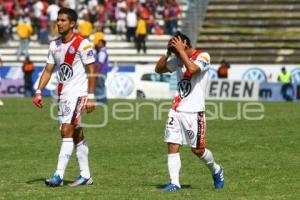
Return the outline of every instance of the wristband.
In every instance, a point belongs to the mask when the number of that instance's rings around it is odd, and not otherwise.
[[[39,89],[37,89],[35,93],[36,94],[41,94],[43,92]]]
[[[96,96],[92,93],[88,93],[87,98],[90,99],[94,99],[95,97]]]

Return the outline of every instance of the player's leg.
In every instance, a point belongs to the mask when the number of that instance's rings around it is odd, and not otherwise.
[[[80,171],[80,176],[76,178],[76,179],[72,184],[71,182],[70,186],[89,185],[93,183],[93,181],[91,177],[89,168],[88,157],[89,150],[87,142],[85,138],[84,139],[83,129],[80,127],[76,127],[74,133],[74,142],[76,146],[76,154],[79,165]]]
[[[57,169],[55,173],[51,178],[46,180],[46,184],[52,186],[58,186],[62,184],[63,176],[64,178],[64,173],[72,153],[74,146],[74,139],[73,141],[75,126],[77,126],[79,122],[82,110],[86,102],[86,97],[77,97],[79,98],[64,99],[59,101],[58,109],[58,115],[61,133],[62,141],[61,147],[58,159]]]
[[[61,125],[61,133],[62,141],[60,151],[58,158],[57,168],[55,174],[50,178],[45,181],[46,185],[53,186],[58,186],[63,185],[63,181],[64,173],[70,158],[71,157],[74,146],[73,138],[74,130],[74,125],[65,123]]]
[[[196,137],[196,142],[193,144],[191,149],[194,154],[200,158],[209,169],[211,172],[213,176],[215,188],[218,189],[222,188],[224,184],[223,171],[220,165],[215,162],[212,152],[208,149],[206,147],[205,141],[206,127],[205,114],[204,112],[200,112],[197,116],[197,130],[196,128],[197,133]]]
[[[174,187],[173,185],[174,190],[178,189],[180,188],[179,175],[181,167],[181,162],[179,150],[181,145],[173,143],[168,143],[168,160],[167,162],[169,175],[170,179],[170,183],[178,187]],[[171,188],[165,188],[167,190]]]
[[[170,184],[169,184],[163,188],[162,187],[162,191],[171,191],[180,189],[179,175],[181,166],[180,154],[179,153],[180,146],[182,143],[182,138],[178,120],[177,119],[176,112],[172,110],[171,109],[168,116],[168,120],[166,125],[165,136],[165,140],[168,144],[168,160],[167,162],[169,175],[170,177]]]
[[[220,189],[223,188],[224,184],[223,170],[221,165],[216,163],[213,156],[212,152],[208,149],[207,148],[203,149],[198,149],[192,148],[193,153],[199,157],[210,170],[212,174],[214,182],[214,185],[216,189]]]

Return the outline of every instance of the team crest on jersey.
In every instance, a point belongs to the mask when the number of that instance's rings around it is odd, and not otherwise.
[[[61,82],[69,80],[73,75],[73,71],[72,67],[71,67],[66,63],[64,63],[60,65],[58,73],[59,79]]]
[[[94,56],[94,54],[93,50],[89,50],[87,53],[87,58]]]
[[[179,95],[181,98],[185,98],[186,97],[190,94],[191,90],[191,81],[188,79],[182,79],[178,84],[178,89]]]
[[[69,51],[70,54],[74,54],[75,52],[75,48],[72,46],[70,46],[68,51]]]

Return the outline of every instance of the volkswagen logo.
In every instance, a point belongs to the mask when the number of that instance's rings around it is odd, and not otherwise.
[[[267,82],[267,77],[264,72],[264,71],[259,68],[253,68],[249,69],[243,74],[242,79],[245,80],[257,80],[263,82]]]
[[[191,87],[191,83],[189,79],[182,79],[178,84],[178,91],[181,98],[185,98],[186,97],[190,94],[192,86]]]
[[[195,135],[193,131],[192,130],[188,130],[186,131],[189,138],[189,139],[193,139]]]
[[[135,85],[133,80],[130,76],[122,74],[123,75],[119,74],[113,77],[109,83],[108,87],[113,96],[121,98],[123,97],[127,97],[133,92]]]
[[[69,80],[73,75],[73,71],[72,67],[71,67],[66,63],[62,63],[64,64],[61,64],[58,71],[58,75],[59,79],[61,82]]]
[[[300,83],[300,68],[295,68],[297,69],[292,70],[291,75],[292,73],[292,82],[295,83]]]

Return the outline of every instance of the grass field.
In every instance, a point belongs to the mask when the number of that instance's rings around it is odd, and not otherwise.
[[[163,134],[167,113],[163,113],[162,120],[154,120],[152,106],[144,106],[139,114],[127,112],[113,115],[111,111],[116,108],[118,101],[110,101],[109,105],[107,126],[103,128],[86,128],[85,132],[90,148],[90,166],[95,185],[73,188],[66,186],[58,188],[49,188],[44,185],[44,179],[53,173],[56,167],[58,153],[60,146],[60,136],[56,121],[50,118],[50,99],[45,99],[45,107],[41,110],[34,107],[29,98],[22,99],[4,99],[5,106],[0,108],[0,199],[131,199],[221,199],[233,200],[238,199],[252,200],[279,199],[300,199],[300,112],[300,103],[264,103],[264,120],[250,121],[243,118],[239,120],[225,120],[219,119],[207,121],[207,147],[214,153],[215,159],[223,165],[225,178],[225,188],[219,192],[214,190],[211,176],[207,168],[190,151],[188,147],[182,148],[181,153],[182,164],[181,173],[181,183],[184,187],[181,191],[169,193],[163,193],[159,191],[159,187],[169,182],[166,164],[166,146],[163,141]],[[66,182],[71,181],[79,173],[74,151],[73,156],[68,166],[65,176]],[[236,102],[223,102],[224,114],[228,116],[234,116],[239,106],[245,104]],[[84,122],[89,124],[103,121],[103,110],[99,109],[92,114],[84,117]],[[126,101],[128,105],[135,107],[144,101]],[[145,103],[159,105],[162,101],[145,101]],[[116,120],[116,117],[132,117],[132,120]]]

